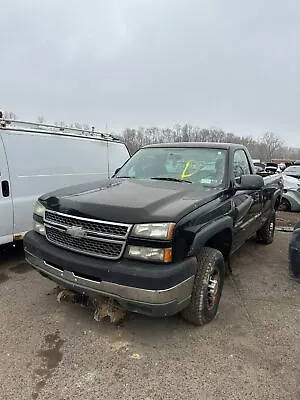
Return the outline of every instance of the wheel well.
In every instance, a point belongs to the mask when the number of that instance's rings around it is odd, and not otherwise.
[[[286,204],[287,208],[285,211],[290,211],[292,206],[290,201],[286,198],[284,197],[282,197],[281,202],[281,204]]]
[[[281,203],[282,197],[279,195],[276,199],[274,207],[274,208],[276,212],[279,208]]]
[[[205,247],[210,247],[219,250],[223,255],[225,260],[228,261],[229,259],[230,254],[232,245],[232,231],[229,229],[224,229],[224,230],[218,233],[212,237],[205,243]]]

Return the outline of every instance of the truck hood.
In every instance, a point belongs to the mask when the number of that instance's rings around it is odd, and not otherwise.
[[[199,185],[173,182],[126,179],[114,179],[79,185],[59,190],[42,196],[40,200],[48,209],[67,214],[86,218],[97,219],[127,223],[160,222],[177,222],[185,215],[202,205],[207,203],[220,196],[222,189],[206,188]]]

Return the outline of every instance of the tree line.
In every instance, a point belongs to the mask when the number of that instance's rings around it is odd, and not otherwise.
[[[227,133],[220,129],[208,129],[186,124],[184,125],[177,125],[172,128],[157,128],[157,127],[133,129],[128,128],[124,130],[123,134],[120,138],[125,142],[131,153],[136,152],[142,146],[155,143],[174,142],[208,142],[231,143],[241,144],[247,147],[253,159],[258,159],[265,162],[269,162],[273,159],[288,159],[293,160],[300,159],[300,148],[295,148],[286,146],[280,137],[271,132],[266,132],[260,139],[255,139],[250,136],[242,136],[232,133]]]
[[[213,128],[209,129],[187,124],[182,125],[178,124],[171,128],[148,127],[148,128],[141,127],[137,129],[127,128],[120,134],[116,136],[126,144],[131,154],[134,154],[140,147],[151,144],[170,142],[207,142],[232,143],[241,144],[247,147],[253,159],[258,159],[265,162],[269,162],[273,159],[277,159],[300,160],[300,148],[286,146],[281,138],[277,135],[271,132],[266,132],[258,139],[254,139],[251,135],[243,136],[226,132],[221,129]],[[67,127],[85,130],[91,130],[91,126],[87,124],[82,124],[77,122],[70,124],[66,124],[62,121],[60,122],[55,122],[54,125],[62,127]],[[17,119],[16,113],[10,112],[4,112],[4,117],[10,119]],[[45,123],[44,117],[40,116],[36,119],[37,124]]]

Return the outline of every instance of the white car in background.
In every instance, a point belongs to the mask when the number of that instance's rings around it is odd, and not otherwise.
[[[283,178],[284,188],[282,196],[281,204],[280,209],[282,211],[300,211],[300,180],[296,178],[286,175],[283,172],[282,176]]]
[[[130,155],[126,146],[113,136],[92,131],[82,131],[78,129],[62,128],[56,126],[18,121],[6,120],[0,116],[0,245],[18,240],[22,240],[25,233],[32,228],[32,216],[34,204],[39,196],[57,189],[79,184],[83,184],[111,177],[117,168],[122,166],[128,159]]]

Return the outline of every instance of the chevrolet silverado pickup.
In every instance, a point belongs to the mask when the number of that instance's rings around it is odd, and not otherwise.
[[[256,173],[248,150],[242,145],[218,143],[173,143],[146,146],[139,150],[121,167],[117,170],[111,179],[73,186],[41,196],[35,206],[33,218],[33,230],[27,233],[24,239],[24,245],[27,261],[44,276],[75,292],[89,296],[106,296],[122,309],[151,316],[166,316],[180,313],[185,320],[196,325],[202,325],[212,320],[217,313],[225,277],[230,271],[230,256],[255,234],[258,243],[268,244],[273,241],[275,226],[275,213],[280,204],[283,186],[280,173],[263,178]]]

